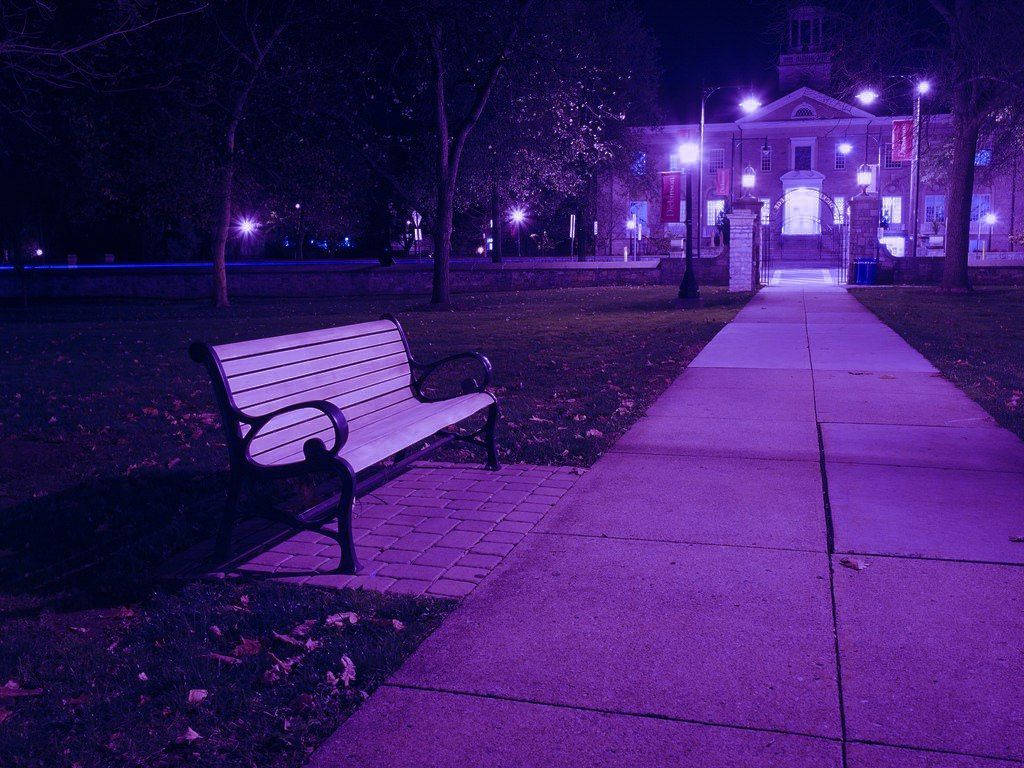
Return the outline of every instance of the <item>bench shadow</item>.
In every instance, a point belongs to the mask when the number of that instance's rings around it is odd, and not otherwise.
[[[166,471],[96,479],[0,509],[0,591],[10,594],[32,595],[39,599],[57,598],[91,606],[122,603],[140,597],[167,578],[169,564],[187,550],[201,553],[207,570],[216,570],[218,564],[212,560],[210,541],[226,499],[227,473],[192,471]],[[245,538],[239,542],[250,549],[258,546],[262,536],[268,545],[281,533],[281,526],[245,521]],[[279,504],[280,498],[269,493],[251,494],[246,504],[246,516],[260,511],[263,504]]]

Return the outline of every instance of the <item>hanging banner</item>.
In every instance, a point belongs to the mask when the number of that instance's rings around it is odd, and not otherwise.
[[[892,121],[891,158],[894,162],[912,161],[914,149],[914,140],[913,119],[902,119]]]
[[[679,223],[681,219],[681,199],[682,173],[677,171],[671,171],[661,173],[662,186],[661,195],[661,212],[660,219],[662,223]]]
[[[716,194],[724,196],[728,196],[731,191],[732,172],[731,168],[721,168],[716,171]]]

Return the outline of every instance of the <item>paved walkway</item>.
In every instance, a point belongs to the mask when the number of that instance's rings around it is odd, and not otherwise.
[[[1024,762],[1024,548],[1010,539],[1024,534],[1024,447],[842,289],[784,280],[762,292],[711,342],[647,414],[594,466],[401,669],[313,757],[317,768],[367,766],[691,766],[703,768],[995,768]]]

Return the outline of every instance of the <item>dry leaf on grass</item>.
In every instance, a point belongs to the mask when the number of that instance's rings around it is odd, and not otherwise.
[[[176,740],[178,744],[190,744],[195,741],[203,738],[200,734],[190,727],[187,727],[186,729]]]
[[[396,631],[402,631],[405,627],[404,623],[397,619],[392,619],[392,625]]]
[[[235,657],[245,657],[258,654],[261,650],[261,646],[258,640],[242,636],[232,652]]]
[[[325,620],[325,625],[330,626],[343,627],[346,623],[346,622],[353,625],[357,623],[359,619],[357,614],[354,612],[342,612],[328,616]]]
[[[14,715],[13,711],[5,709],[0,709],[0,724],[4,723]]]
[[[350,657],[344,654],[341,659],[343,666],[341,681],[346,688],[356,679],[356,669],[354,664]]]
[[[242,663],[241,659],[223,654],[215,653],[211,653],[206,656],[216,661],[231,665]]]
[[[203,702],[208,696],[208,691],[205,689],[191,689],[188,693],[187,700],[190,705],[197,705]]]
[[[0,699],[7,698],[15,698],[39,695],[43,692],[41,688],[30,689],[22,688],[18,682],[12,679],[7,682],[4,686],[0,687]]]
[[[290,634],[297,637],[306,637],[318,621],[315,619],[310,619],[305,621],[293,628]]]

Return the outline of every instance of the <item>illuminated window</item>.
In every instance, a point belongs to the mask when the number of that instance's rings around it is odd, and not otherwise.
[[[904,167],[901,161],[892,160],[892,143],[885,143],[883,146],[883,167],[886,169],[898,169]]]
[[[793,165],[793,170],[811,170],[813,166],[813,147],[808,144],[794,146]]]
[[[898,225],[902,224],[902,198],[899,196],[882,196],[882,216],[891,225]]]
[[[707,163],[707,173],[713,173],[725,167],[725,150],[722,148],[716,148],[708,150]]]
[[[837,148],[836,150],[834,168],[837,170],[845,170],[847,157]]]
[[[925,221],[930,223],[933,222],[941,222],[945,221],[945,195],[925,195]]]
[[[991,211],[991,196],[987,193],[972,194],[972,201],[970,219],[973,222],[977,222],[983,216]]]
[[[712,227],[718,222],[719,215],[724,213],[725,207],[725,200],[720,198],[707,200],[705,226]]]
[[[770,212],[771,202],[769,198],[760,198],[761,207],[760,216],[760,223],[763,225],[770,225]]]
[[[771,171],[772,165],[771,149],[766,147],[767,148],[762,148],[761,155],[761,171],[768,172],[766,171]]]

